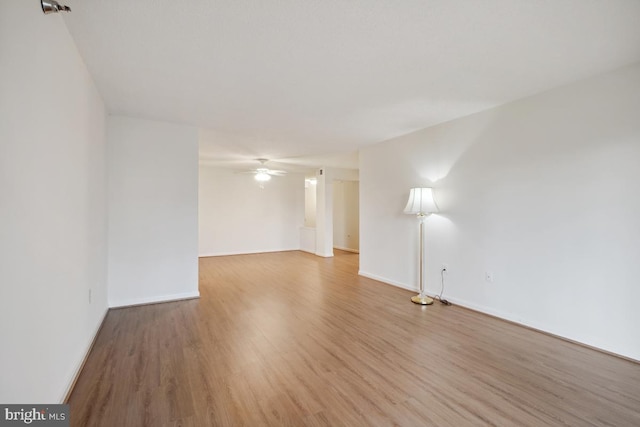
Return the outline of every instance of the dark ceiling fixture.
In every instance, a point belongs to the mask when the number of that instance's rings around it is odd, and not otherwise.
[[[71,12],[71,8],[65,5],[60,5],[57,1],[53,0],[41,0],[41,4],[42,10],[44,14],[57,13],[62,11],[67,12]]]

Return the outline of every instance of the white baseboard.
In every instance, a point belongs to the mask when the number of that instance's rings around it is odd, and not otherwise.
[[[84,356],[82,358],[76,366],[74,370],[74,374],[68,383],[61,398],[60,403],[65,404],[68,400],[79,377],[93,347],[96,341],[98,335],[103,325],[109,310],[107,307],[102,315],[101,320],[98,324],[92,336],[92,338],[84,352]]]
[[[419,291],[418,287],[411,286],[404,283],[399,282],[380,276],[360,270],[357,273],[361,276],[365,277],[391,285],[404,289],[414,291]]]
[[[535,329],[542,330],[542,328],[526,323],[521,319],[515,316],[481,305],[453,297],[445,296],[448,301],[457,305],[476,311],[496,317],[515,323]],[[362,276],[404,289],[419,292],[418,287],[412,286],[380,276],[362,271],[361,270],[357,273]],[[426,293],[431,296],[438,295],[439,292],[431,289],[426,289]]]
[[[472,310],[486,314],[528,327],[543,331],[545,330],[529,323],[525,323],[522,319],[512,315],[461,299],[447,296],[442,297],[445,298],[452,303]],[[365,277],[404,289],[419,292],[418,287],[412,286],[360,270],[358,274]],[[433,296],[438,295],[439,292],[431,289],[426,289],[426,294]]]
[[[199,298],[200,296],[199,291],[195,291],[193,292],[189,292],[176,294],[156,296],[140,298],[136,298],[114,302],[110,302],[109,305],[110,308],[119,308],[133,306],[168,302]]]
[[[315,252],[315,255],[326,258],[333,257],[334,255],[333,250],[332,250],[329,252],[323,253],[319,252]]]
[[[475,311],[495,317],[530,328],[538,330],[546,333],[550,333],[540,326],[533,324],[530,322],[526,322],[522,319],[509,313],[496,310],[486,306],[473,303],[466,300],[453,297],[445,297],[442,299],[446,299],[452,303],[469,309]]]
[[[568,336],[555,333],[544,326],[531,321],[527,321],[515,315],[462,299],[445,295],[444,294],[443,298],[456,305],[473,311],[494,317],[506,321],[567,341],[631,361],[635,363],[640,363],[639,359],[633,355],[623,353],[610,349],[601,347],[591,343],[577,340]],[[418,287],[412,287],[403,283],[362,271],[359,271],[358,274],[365,277],[390,285],[404,289],[419,292]],[[430,296],[434,296],[440,293],[430,289],[426,289],[426,294]]]
[[[244,255],[264,253],[283,252],[302,250],[298,247],[294,248],[269,249],[265,250],[242,251],[234,252],[208,252],[202,253],[198,255],[199,258],[210,257],[225,256]]]
[[[359,250],[350,248],[335,246],[334,245],[334,249],[343,250],[341,251],[346,251],[354,253],[359,253]]]

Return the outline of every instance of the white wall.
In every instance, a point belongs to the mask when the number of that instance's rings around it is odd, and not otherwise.
[[[316,246],[316,250],[315,254],[322,257],[331,257],[334,255],[333,250],[333,179],[334,169],[324,167],[317,170],[316,175],[317,184],[316,185],[316,237],[315,242]]]
[[[316,253],[316,229],[309,227],[300,227],[300,250],[314,254]]]
[[[304,225],[305,227],[314,228],[316,225],[316,186],[317,182],[315,181],[305,182],[305,218]]]
[[[198,296],[197,238],[198,132],[197,128],[169,123],[115,116],[109,116],[107,126],[109,173],[109,246],[108,255],[109,305],[113,307],[194,297]]]
[[[359,181],[334,181],[333,186],[333,244],[334,248],[358,252],[359,248]]]
[[[44,16],[38,2],[4,1],[0,3],[0,343],[0,403],[53,403],[62,402],[107,310],[106,283],[106,162],[104,130],[105,114],[103,103],[60,16]]]
[[[361,274],[402,286],[416,288],[416,219],[402,213],[410,187],[432,185],[442,212],[427,219],[427,287],[433,294],[440,289],[439,270],[442,263],[448,263],[449,272],[445,296],[455,302],[632,358],[640,360],[640,311],[637,307],[640,294],[640,64],[386,142],[360,152],[361,227]],[[494,282],[485,282],[485,270],[494,273]]]
[[[292,174],[273,178],[261,188],[251,175],[239,174],[231,170],[201,165],[199,177],[199,256],[210,256],[292,250],[300,249],[300,228],[304,223],[305,198],[304,174]]]

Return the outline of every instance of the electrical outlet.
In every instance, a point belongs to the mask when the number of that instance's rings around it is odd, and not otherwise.
[[[485,281],[491,283],[494,281],[494,277],[492,272],[488,271],[486,271],[485,274]]]

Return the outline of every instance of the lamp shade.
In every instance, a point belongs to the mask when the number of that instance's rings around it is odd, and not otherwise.
[[[425,215],[431,213],[438,212],[438,208],[434,200],[433,195],[432,188],[411,188],[408,201],[403,213],[410,214]]]

